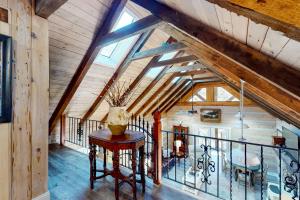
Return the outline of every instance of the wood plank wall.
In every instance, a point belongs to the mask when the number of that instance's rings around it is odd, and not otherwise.
[[[0,181],[1,185],[0,194],[0,199],[30,200],[35,197],[47,192],[48,166],[47,160],[48,150],[48,115],[49,111],[48,107],[49,93],[49,67],[48,44],[48,21],[34,15],[31,1],[25,0],[0,0],[0,7],[9,10],[8,23],[0,22],[0,33],[13,37],[13,81],[12,85],[13,89],[13,116],[12,123],[0,124],[1,134],[0,146],[1,150]]]

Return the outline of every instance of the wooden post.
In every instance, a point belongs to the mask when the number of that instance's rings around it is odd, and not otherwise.
[[[155,173],[153,177],[153,179],[154,183],[159,185],[161,183],[162,171],[162,142],[161,123],[161,116],[159,111],[156,111],[153,116],[154,116],[153,131],[154,149],[154,157],[153,170]]]
[[[65,115],[61,115],[60,124],[60,145],[64,145],[65,143],[65,130],[66,126],[65,128],[66,122],[66,117]]]

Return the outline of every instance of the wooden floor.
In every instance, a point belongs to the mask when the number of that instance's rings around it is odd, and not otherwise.
[[[114,200],[114,181],[111,177],[107,177],[104,179],[98,180],[95,184],[95,188],[93,191],[89,189],[89,163],[87,154],[80,153],[69,148],[51,144],[49,147],[49,190],[51,194],[51,200],[86,200],[84,199],[92,200],[97,199]],[[138,185],[138,191],[137,195],[139,200],[140,199],[171,200],[176,199],[176,200],[187,199],[191,200],[195,199],[199,199],[182,192],[171,187],[169,187],[163,184],[158,187],[153,185],[149,179],[146,185],[146,194],[142,194],[140,185]],[[120,199],[132,199],[131,193],[131,188],[125,183],[120,189]]]

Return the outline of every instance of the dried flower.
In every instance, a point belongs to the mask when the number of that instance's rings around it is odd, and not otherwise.
[[[114,82],[109,88],[107,91],[107,96],[106,94],[105,99],[110,106],[113,107],[123,107],[127,105],[131,100],[133,95],[134,95],[134,91],[129,88],[126,89],[126,82],[125,80],[122,84],[120,81],[116,82],[114,80]],[[130,84],[130,81],[129,82]]]

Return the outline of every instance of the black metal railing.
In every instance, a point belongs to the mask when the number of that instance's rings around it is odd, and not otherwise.
[[[106,124],[96,120],[87,120],[83,123],[80,123],[81,119],[73,117],[66,117],[66,132],[65,141],[80,147],[86,148],[87,151],[89,147],[88,139],[89,135],[94,131],[99,130],[103,128],[106,128]],[[150,171],[152,160],[152,151],[153,147],[152,128],[150,123],[143,118],[139,117],[134,117],[132,116],[129,121],[127,129],[141,132],[145,134],[145,163],[146,167],[145,168],[147,176],[150,177],[152,176]],[[124,167],[131,169],[132,165],[131,164],[131,150],[122,150],[120,153],[120,164]],[[97,155],[103,158],[103,154],[104,152],[102,148],[96,147]],[[112,162],[112,152],[106,151],[106,155],[108,162]],[[139,156],[136,157],[139,158]]]
[[[163,145],[162,149],[163,153],[163,165],[162,167],[163,177],[170,180],[181,184],[183,188],[193,193],[204,192],[222,199],[299,199],[299,176],[300,168],[299,161],[300,153],[298,148],[258,144],[245,141],[240,141],[211,137],[166,131],[162,131],[163,139]]]

